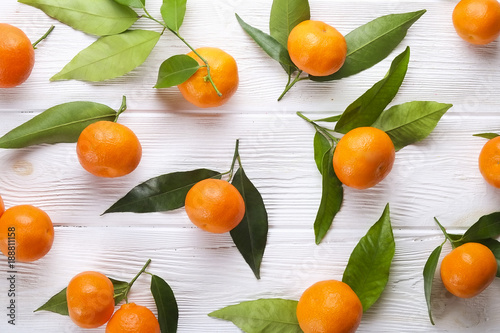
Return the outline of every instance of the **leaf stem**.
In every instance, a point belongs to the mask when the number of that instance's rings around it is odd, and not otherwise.
[[[144,266],[142,268],[136,275],[129,283],[127,287],[124,292],[125,294],[125,300],[127,304],[128,302],[128,294],[132,286],[141,274],[144,272],[151,262],[151,259],[148,259]]]
[[[285,89],[279,97],[278,100],[279,102],[289,90],[299,81],[303,80],[308,79],[307,77],[301,78],[300,77],[302,71],[300,70],[294,80],[290,83],[291,74],[289,75],[289,79],[285,88]]]
[[[122,113],[127,109],[126,101],[126,97],[125,94],[122,98],[122,103],[118,111],[117,112],[114,122],[117,122],[118,118],[121,114]]]
[[[239,156],[239,139],[237,139],[236,142],[233,159],[232,162],[229,172],[230,175],[229,180],[231,180],[233,176],[234,167],[237,159],[239,163],[240,168],[241,166],[241,162]]]
[[[35,50],[36,48],[36,46],[43,40],[48,37],[53,30],[54,30],[55,26],[53,24],[46,33],[35,42],[32,45]]]
[[[156,19],[150,15],[145,6],[142,7],[144,8],[142,8],[145,14],[146,14],[145,17],[154,21],[166,28],[166,25],[162,22]]]
[[[300,112],[296,112],[297,115],[306,121],[314,126],[316,130],[320,131],[322,133],[331,139],[333,142],[338,143],[339,139],[330,134],[330,130],[321,126],[317,124],[312,120],[307,117]]]
[[[454,240],[451,239],[446,230],[440,223],[437,219],[438,218],[434,217],[435,222],[436,222],[443,233],[446,239],[453,245],[454,241]]]

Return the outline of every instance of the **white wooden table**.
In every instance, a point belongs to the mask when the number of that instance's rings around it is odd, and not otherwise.
[[[17,264],[17,326],[7,325],[7,259],[0,259],[0,332],[90,332],[77,328],[69,318],[48,312],[32,312],[51,296],[62,289],[75,274],[85,270],[97,270],[117,279],[130,280],[149,257],[152,261],[149,271],[163,277],[173,288],[180,308],[179,332],[240,332],[232,323],[209,318],[206,313],[242,301],[274,297],[298,299],[305,288],[322,279],[340,279],[353,247],[379,217],[388,201],[397,245],[389,283],[382,297],[364,316],[358,332],[500,332],[500,281],[496,280],[486,292],[470,300],[460,300],[447,293],[436,278],[433,301],[436,326],[430,325],[423,292],[422,268],[431,251],[444,239],[433,220],[434,215],[452,231],[463,231],[481,216],[499,210],[500,191],[488,186],[479,173],[476,159],[485,140],[471,136],[477,132],[500,132],[500,41],[479,48],[463,42],[454,32],[450,15],[457,0],[348,1],[310,0],[312,18],[330,23],[344,34],[381,15],[427,9],[427,13],[413,26],[399,47],[385,61],[358,75],[331,83],[299,82],[280,103],[276,101],[286,82],[285,73],[241,30],[234,16],[235,11],[250,24],[267,32],[271,0],[189,0],[187,14],[181,32],[193,46],[218,46],[234,56],[240,69],[240,87],[229,103],[217,109],[199,110],[185,102],[176,88],[153,90],[159,64],[169,56],[189,51],[172,34],[165,33],[145,64],[124,77],[97,84],[74,81],[49,82],[49,78],[95,38],[57,22],[36,9],[12,0],[1,0],[0,21],[18,26],[34,41],[54,23],[56,30],[36,49],[36,64],[30,79],[18,88],[0,90],[0,135],[53,105],[80,100],[100,102],[118,109],[123,94],[127,96],[129,108],[119,120],[135,131],[143,144],[143,158],[136,172],[119,179],[100,179],[85,172],[78,163],[74,144],[45,145],[16,150],[0,150],[0,193],[8,207],[19,204],[33,204],[47,211],[55,225],[55,243],[47,256],[35,263]],[[315,245],[312,226],[321,195],[321,180],[313,159],[313,129],[294,113],[301,110],[315,118],[339,112],[386,74],[391,60],[408,45],[412,48],[408,74],[393,104],[416,100],[430,100],[454,104],[428,139],[399,151],[392,173],[380,184],[366,191],[346,189],[343,206],[321,246]],[[237,137],[246,173],[262,193],[269,215],[270,230],[260,280],[256,280],[228,235],[212,235],[193,227],[183,209],[168,213],[99,215],[135,185],[159,174],[205,167],[217,170],[228,170]],[[154,308],[147,274],[135,283],[128,300]],[[147,0],[150,13],[159,18],[160,0]],[[158,29],[152,21],[140,20],[134,27]],[[102,327],[91,332],[104,332]]]

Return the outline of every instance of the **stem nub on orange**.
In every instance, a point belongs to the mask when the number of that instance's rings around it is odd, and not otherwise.
[[[66,292],[67,304],[70,317],[74,323],[83,328],[94,328],[99,327],[106,323],[111,317],[113,313],[115,304],[114,301],[114,288],[112,283],[109,278],[99,272],[91,271],[86,271],[76,275],[69,283]]]
[[[299,300],[296,313],[300,328],[306,333],[315,333],[319,332],[332,333],[352,333],[356,331],[361,321],[363,310],[362,304],[358,297],[350,287],[346,283],[335,280],[328,280],[318,282],[306,289]]]
[[[479,294],[489,286],[493,281],[497,272],[497,262],[495,256],[489,248],[479,243],[470,242],[457,247],[444,257],[442,261],[440,270],[442,282],[447,290],[455,296],[463,298],[470,298]]]
[[[330,75],[336,72],[341,68],[345,61],[347,53],[347,45],[345,39],[341,33],[331,26],[321,21],[306,20],[295,26],[290,33],[288,38],[287,45],[290,57],[293,63],[301,70],[309,74],[316,76],[325,76]]]
[[[208,70],[203,61],[193,52],[186,54],[198,62],[201,67],[187,80],[178,86],[178,88],[185,99],[196,106],[202,108],[216,107],[225,104],[234,94],[238,87],[239,79],[237,63],[233,57],[219,48],[208,47],[196,48],[196,52],[202,56],[209,64],[211,77],[217,88],[222,95],[218,95],[208,78]]]
[[[127,303],[129,304],[124,304],[116,311],[107,324],[105,333],[160,333],[160,326],[158,321],[152,311],[145,307],[134,303]]]
[[[195,184],[188,192],[185,201],[185,209],[188,216],[192,223],[204,230],[214,233],[224,233],[229,231],[236,227],[244,217],[245,211],[245,203],[243,198],[238,190],[233,185],[226,181],[217,179],[205,179]]]
[[[30,75],[34,66],[35,60],[35,56],[34,49],[30,41],[24,32],[18,28],[6,23],[0,23],[0,88],[9,88],[17,86],[26,81]]]
[[[0,218],[0,249],[4,255],[10,257],[15,254],[15,260],[21,262],[30,262],[35,261],[45,256],[50,250],[52,246],[54,238],[54,230],[52,222],[49,216],[42,210],[36,207],[29,205],[19,205],[7,209]]]
[[[483,147],[479,155],[479,169],[482,175],[487,182],[491,185],[497,188],[500,188],[500,136],[489,140]]]
[[[453,24],[457,33],[461,38],[470,43],[480,45],[488,44],[498,38],[500,34],[500,3],[496,0],[461,0],[456,6],[452,15]]]
[[[88,126],[83,130],[78,139],[76,148],[79,161],[83,168],[92,174],[101,177],[120,177],[128,174],[135,170],[141,160],[142,154],[142,147],[135,133],[126,126],[110,121],[99,121]]]
[[[379,129],[372,127],[360,127],[352,130],[345,134],[338,143],[334,152],[333,161],[334,171],[341,182],[347,186],[359,189],[365,189],[373,186],[377,184],[387,176],[391,170],[395,159],[395,150],[393,142],[385,132]]]

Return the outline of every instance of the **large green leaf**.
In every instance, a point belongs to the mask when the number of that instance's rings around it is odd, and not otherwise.
[[[128,7],[111,0],[19,0],[17,1],[40,9],[50,16],[78,30],[91,34],[101,36],[118,34],[128,29],[139,17],[136,12]]]
[[[285,67],[283,68],[296,68],[291,60],[289,55],[287,49],[275,39],[271,36],[265,33],[260,30],[253,27],[244,22],[237,14],[235,14],[238,21],[240,25],[244,30],[271,58],[277,61]]]
[[[270,35],[286,48],[287,46],[288,37],[292,29],[300,22],[310,19],[310,8],[308,0],[274,0],[272,6],[271,10],[269,27],[270,29]]]
[[[144,8],[145,4],[145,0],[113,0],[116,2],[123,5],[135,8]]]
[[[206,169],[197,169],[192,171],[182,172],[176,172],[167,174],[152,178],[141,184],[135,187],[103,213],[124,212],[146,213],[151,212],[168,211],[183,207],[185,203],[185,198],[189,190],[199,181],[209,178],[220,178],[221,173]]]
[[[65,288],[50,298],[47,302],[33,312],[42,311],[48,311],[56,313],[63,315],[69,315],[67,302],[66,293],[67,288]],[[115,301],[116,306],[126,295],[122,292],[130,285],[126,282],[117,280],[109,278],[113,284],[114,289]]]
[[[332,148],[332,144],[328,138],[323,134],[317,130],[316,131],[313,142],[314,144],[314,156],[315,162],[320,173],[322,174],[323,166],[322,167],[323,162],[323,158],[328,151]]]
[[[130,30],[117,35],[102,37],[85,49],[80,52],[58,73],[50,79],[52,81],[73,79],[87,81],[102,81],[121,76],[131,71],[140,65],[145,61],[160,38],[161,34],[153,31],[143,30]]]
[[[262,198],[259,192],[248,178],[241,166],[233,177],[232,184],[236,187],[243,197],[245,204],[245,214],[241,222],[233,229],[230,232],[233,241],[244,258],[254,273],[257,279],[260,279],[260,268],[267,241],[268,227],[268,215]]]
[[[395,253],[395,244],[390,219],[389,204],[387,204],[381,217],[369,230],[365,236],[364,235],[354,249],[349,259],[348,263],[344,272],[342,281],[349,285],[358,296],[363,306],[363,310],[366,311],[376,302],[384,290],[388,282],[391,264]]]
[[[423,273],[424,281],[424,290],[428,311],[429,318],[433,326],[434,324],[431,308],[431,297],[433,281],[435,273],[443,245],[436,247],[431,254],[428,259],[424,267]]]
[[[183,22],[186,10],[186,6],[187,0],[163,0],[163,3],[161,7],[161,14],[164,21],[168,28],[174,32],[178,32]]]
[[[410,54],[409,46],[404,52],[399,55],[394,59],[388,72],[385,77],[374,85],[361,96],[347,107],[338,121],[335,127],[335,131],[344,134],[357,127],[368,126],[372,125],[377,119],[386,107],[393,99],[396,95],[403,81],[407,71]]]
[[[49,143],[76,142],[81,132],[91,123],[103,120],[112,121],[116,118],[116,112],[108,106],[99,103],[89,102],[71,102],[58,105],[48,109],[30,120],[12,130],[0,138],[0,148],[20,148],[43,143]]]
[[[248,301],[226,307],[208,314],[209,316],[233,322],[238,327],[246,333],[302,333],[296,315],[297,301],[282,299],[261,299],[253,301]]]
[[[160,67],[157,82],[154,88],[166,88],[178,85],[184,82],[192,76],[200,67],[197,61],[193,58],[187,55],[184,55],[175,55],[169,58],[162,63]]]
[[[343,185],[337,177],[333,168],[333,156],[334,148],[331,148],[324,154],[322,164],[322,195],[320,204],[314,224],[315,238],[316,244],[319,244],[325,236],[331,225],[336,214],[337,214],[341,207],[343,199]]]
[[[323,81],[336,80],[356,74],[371,67],[387,57],[405,37],[408,29],[427,11],[421,10],[419,11],[400,14],[392,14],[380,17],[368,23],[357,28],[345,36],[347,47],[347,56],[344,64],[338,72],[328,76],[310,76],[310,79],[316,81]]]
[[[408,145],[426,138],[433,130],[441,118],[452,105],[429,101],[414,101],[394,106],[383,112],[377,120],[371,125],[385,131],[389,135],[393,142],[396,150],[399,150]]]
[[[483,216],[467,230],[463,236],[460,240],[462,243],[476,241],[489,238],[497,238],[500,234],[500,212],[496,212],[491,214]]]
[[[161,333],[173,333],[177,332],[178,320],[179,315],[177,302],[174,294],[170,286],[160,277],[156,275],[152,275],[150,290],[151,290],[158,312],[158,321],[160,325]]]

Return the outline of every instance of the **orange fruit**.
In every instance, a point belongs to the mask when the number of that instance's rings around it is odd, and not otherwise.
[[[67,304],[70,317],[75,324],[83,328],[96,328],[106,323],[111,317],[113,313],[115,304],[114,301],[114,288],[112,283],[109,278],[99,272],[91,271],[85,271],[74,276],[68,285],[66,292]]]
[[[500,3],[496,0],[461,0],[456,6],[452,14],[453,24],[457,33],[461,38],[470,43],[480,45],[488,44],[496,39],[500,34]]]
[[[77,142],[77,153],[79,161],[83,168],[92,174],[101,177],[118,177],[126,175],[135,170],[141,160],[142,154],[142,147],[137,137],[132,130],[125,126],[111,121],[99,121],[86,127],[81,133]]]
[[[358,297],[350,287],[343,282],[335,280],[327,280],[318,282],[306,289],[299,300],[296,312],[298,321],[301,329],[306,333],[350,333],[355,332],[359,325],[363,314],[363,308],[361,302]]]
[[[497,262],[495,256],[489,248],[479,243],[475,243],[471,242],[457,247],[444,257],[442,261],[440,270],[441,278],[446,289],[455,296],[463,298],[470,298],[479,294],[489,286],[495,278],[497,271]]]
[[[30,75],[35,63],[35,56],[34,49],[29,39],[23,31],[18,28],[6,23],[0,23],[0,88],[9,88],[17,86],[25,82]]]
[[[316,76],[325,76],[330,75],[336,72],[341,68],[345,61],[347,53],[347,45],[344,36],[331,26],[321,21],[306,20],[295,26],[290,33],[288,38],[287,45],[290,57],[293,63],[301,70],[309,74]]]
[[[29,205],[20,205],[8,208],[0,218],[0,249],[4,255],[11,257],[15,254],[15,260],[21,262],[30,262],[35,261],[43,257],[48,253],[52,246],[54,237],[54,229],[50,217],[42,210],[36,207]]]
[[[147,308],[143,306],[137,305],[133,302],[128,304],[124,304],[116,311],[107,324],[105,333],[160,333],[160,325],[154,314]]]
[[[178,86],[178,88],[185,99],[196,106],[202,108],[216,107],[225,104],[234,94],[238,88],[239,80],[237,64],[233,57],[219,48],[207,47],[203,47],[195,50],[208,62],[210,69],[211,77],[222,96],[218,96],[207,76],[208,72],[206,67],[199,68],[190,78]],[[193,52],[186,54],[198,62],[200,66],[205,66],[205,63]]]
[[[245,204],[243,198],[238,190],[233,185],[226,181],[217,179],[205,179],[195,184],[188,192],[185,201],[185,209],[188,216],[192,223],[204,230],[214,233],[224,233],[229,231],[236,227],[244,217],[245,211]]]
[[[5,209],[4,203],[2,198],[0,195],[0,218],[3,213],[4,213]]]
[[[500,188],[500,136],[489,140],[483,147],[479,155],[479,169],[482,175],[487,182],[491,185],[497,188]]]
[[[393,142],[385,132],[379,129],[372,127],[359,127],[350,131],[341,138],[336,147],[333,157],[333,164],[335,173],[341,182],[347,186],[359,189],[365,189],[373,186],[377,184],[387,176],[391,170],[395,159],[395,150]]]

